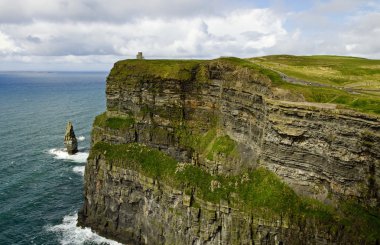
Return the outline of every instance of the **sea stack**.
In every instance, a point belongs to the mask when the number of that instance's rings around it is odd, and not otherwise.
[[[64,143],[66,148],[69,155],[72,155],[78,152],[78,148],[77,141],[74,131],[72,123],[70,121],[67,123],[66,130],[66,131],[64,139]]]

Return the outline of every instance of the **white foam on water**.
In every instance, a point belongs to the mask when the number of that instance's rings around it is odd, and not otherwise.
[[[53,232],[59,236],[59,240],[60,244],[65,245],[77,245],[87,243],[103,244],[116,245],[121,245],[121,243],[105,238],[100,236],[94,232],[92,232],[90,228],[82,228],[76,226],[77,222],[78,215],[76,213],[74,214],[64,216],[62,223],[54,226],[47,226],[46,229],[48,231]]]
[[[81,142],[85,140],[85,136],[78,136],[77,139],[78,142]]]
[[[80,163],[85,163],[89,154],[88,152],[79,152],[75,153],[77,154],[71,155],[68,154],[66,149],[62,148],[61,149],[53,148],[48,151],[49,154],[54,155],[55,160],[56,159],[59,159],[68,160]]]
[[[73,172],[74,172],[83,176],[84,176],[85,168],[85,166],[77,166],[73,168]]]

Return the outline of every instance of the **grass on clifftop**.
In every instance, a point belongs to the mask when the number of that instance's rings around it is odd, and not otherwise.
[[[338,85],[348,87],[352,87],[374,89],[380,89],[380,60],[374,60],[361,58],[340,56],[317,55],[313,56],[303,56],[281,55],[274,55],[270,56],[260,57],[251,59],[252,61],[284,73],[291,77],[293,77],[308,81],[312,81],[324,84],[333,85]]]
[[[131,59],[117,62],[111,72],[109,76],[119,81],[125,81],[130,78],[138,77],[153,78],[169,79],[178,80],[182,80],[186,81],[191,79],[193,76],[193,70],[203,61],[197,60],[141,60]]]
[[[267,77],[275,84],[279,84],[283,82],[283,81],[280,75],[272,70],[254,63],[249,61],[249,60],[237,58],[235,57],[227,57],[225,58],[220,58],[220,60],[236,65],[236,66],[245,67],[255,71],[255,72],[263,75]]]
[[[252,210],[256,213],[270,216],[274,214],[285,215],[298,219],[310,218],[319,224],[328,226],[332,229],[345,229],[372,242],[380,238],[380,213],[351,203],[343,203],[338,209],[334,209],[315,200],[298,196],[291,188],[284,183],[273,173],[263,168],[259,168],[253,171],[237,176],[228,177],[222,176],[214,176],[195,166],[184,164],[178,164],[175,159],[158,150],[136,143],[117,145],[112,145],[102,142],[98,142],[93,146],[89,159],[93,158],[98,155],[104,155],[107,164],[137,171],[144,175],[160,181],[180,190],[184,190],[188,194],[193,193],[195,197],[205,201],[209,201],[217,204],[222,200],[228,201],[230,206],[239,208],[247,211]]]
[[[263,67],[284,73],[290,77],[299,79],[308,82],[314,82],[322,84],[328,87],[316,86],[312,84],[308,85],[301,85],[293,84],[283,81],[278,74],[276,79],[271,78],[274,86],[289,90],[296,94],[302,94],[305,99],[309,102],[326,103],[333,103],[348,108],[367,113],[380,114],[380,60],[372,60],[352,57],[332,56],[302,56],[280,55],[268,56],[250,59],[248,59],[254,63]],[[347,89],[356,89],[355,92],[349,92],[344,90]]]
[[[250,59],[242,59],[231,57],[221,58],[214,60],[125,60],[117,62],[111,71],[108,81],[115,83],[123,82],[128,86],[134,86],[134,84],[142,79],[150,79],[173,80],[182,81],[186,82],[194,79],[199,83],[208,80],[209,72],[207,66],[213,62],[223,62],[228,65],[232,65],[238,67],[248,68],[261,81],[271,80],[273,87],[278,87],[290,91],[295,95],[302,95],[307,102],[324,103],[331,103],[339,105],[339,107],[353,109],[365,113],[380,114],[380,61],[360,58],[333,56],[303,56],[275,55]],[[311,85],[300,85],[294,84],[284,81],[276,71],[284,73],[290,77],[295,78],[309,82],[319,83],[327,87]],[[354,92],[346,91],[346,89],[354,89]]]
[[[341,108],[347,108],[366,113],[380,114],[380,97],[375,96],[371,95],[357,94],[349,93],[343,90],[332,88],[324,87],[306,86],[287,83],[283,83],[279,87],[287,89],[295,93],[302,94],[306,101],[310,102],[323,103],[331,103],[336,104]]]

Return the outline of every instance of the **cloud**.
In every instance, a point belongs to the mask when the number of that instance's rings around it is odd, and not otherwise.
[[[342,55],[355,56],[379,59],[380,55],[380,44],[378,44],[380,23],[380,4],[373,1],[367,1],[355,0],[349,1],[335,0],[329,1],[317,1],[313,7],[297,12],[288,13],[284,26],[289,34],[289,38],[279,41],[280,45],[276,45],[269,50],[262,50],[267,54],[272,54],[285,53],[302,55],[323,54]]]
[[[368,13],[361,13],[352,17],[346,28],[346,31],[342,32],[339,37],[341,41],[345,46],[346,50],[349,55],[371,57],[376,58],[380,58],[380,44],[378,40],[380,40],[380,13],[374,13],[370,12]]]
[[[362,1],[324,0],[298,4],[288,0],[283,2],[273,1],[261,2],[260,8],[245,0],[230,1],[224,0],[157,0],[137,1],[111,0],[11,0],[0,0],[0,69],[9,69],[10,65],[29,67],[42,67],[46,64],[46,69],[69,67],[76,70],[73,64],[86,69],[103,67],[107,70],[117,59],[134,57],[138,51],[143,51],[146,58],[213,58],[221,56],[231,56],[248,57],[282,53],[303,55],[312,54],[328,54],[351,55],[374,58],[380,58],[379,30],[380,16],[380,4],[376,1]]]
[[[280,36],[287,35],[282,26],[282,20],[277,17],[268,9],[253,9],[251,10],[236,10],[230,13],[218,16],[167,19],[161,18],[143,18],[139,20],[125,23],[105,23],[67,22],[60,23],[39,21],[21,25],[15,24],[2,25],[1,29],[17,40],[23,49],[20,54],[38,56],[57,56],[74,55],[78,56],[89,55],[120,55],[131,56],[140,50],[145,52],[148,57],[213,57],[223,55],[231,55],[237,53],[252,57],[258,49],[274,46]]]
[[[349,0],[351,1],[343,0],[330,0],[332,1],[317,2],[314,10],[318,13],[321,14],[333,13],[334,14],[345,12],[351,12],[356,10],[362,5],[364,1],[362,0]]]
[[[226,10],[230,5],[228,0],[211,0],[207,1],[199,0],[152,0],[140,1],[108,0],[106,1],[100,0],[12,0],[11,4],[9,0],[0,0],[0,23],[21,23],[37,21],[62,22],[63,21],[88,22],[96,22],[123,23],[148,16],[152,18],[173,18],[195,16],[202,16],[219,13],[221,11]]]
[[[35,71],[33,70],[42,71],[109,71],[112,67],[113,63],[118,60],[125,58],[121,56],[107,55],[98,55],[76,56],[72,55],[58,56],[36,56],[14,55],[10,55],[4,56],[0,59],[0,64],[1,70],[6,71]]]
[[[38,37],[32,35],[28,35],[26,38],[26,40],[27,40],[34,43],[41,43],[41,39]]]
[[[1,54],[5,55],[19,52],[21,50],[9,36],[0,31],[0,54]]]

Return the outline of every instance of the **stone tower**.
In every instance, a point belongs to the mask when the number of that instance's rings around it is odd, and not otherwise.
[[[138,52],[136,56],[136,59],[141,59],[139,60],[144,59],[143,54],[142,52]]]
[[[64,139],[64,144],[67,149],[68,154],[71,155],[72,155],[78,152],[78,146],[76,137],[74,131],[72,123],[69,120],[68,124],[67,122],[66,131]]]

